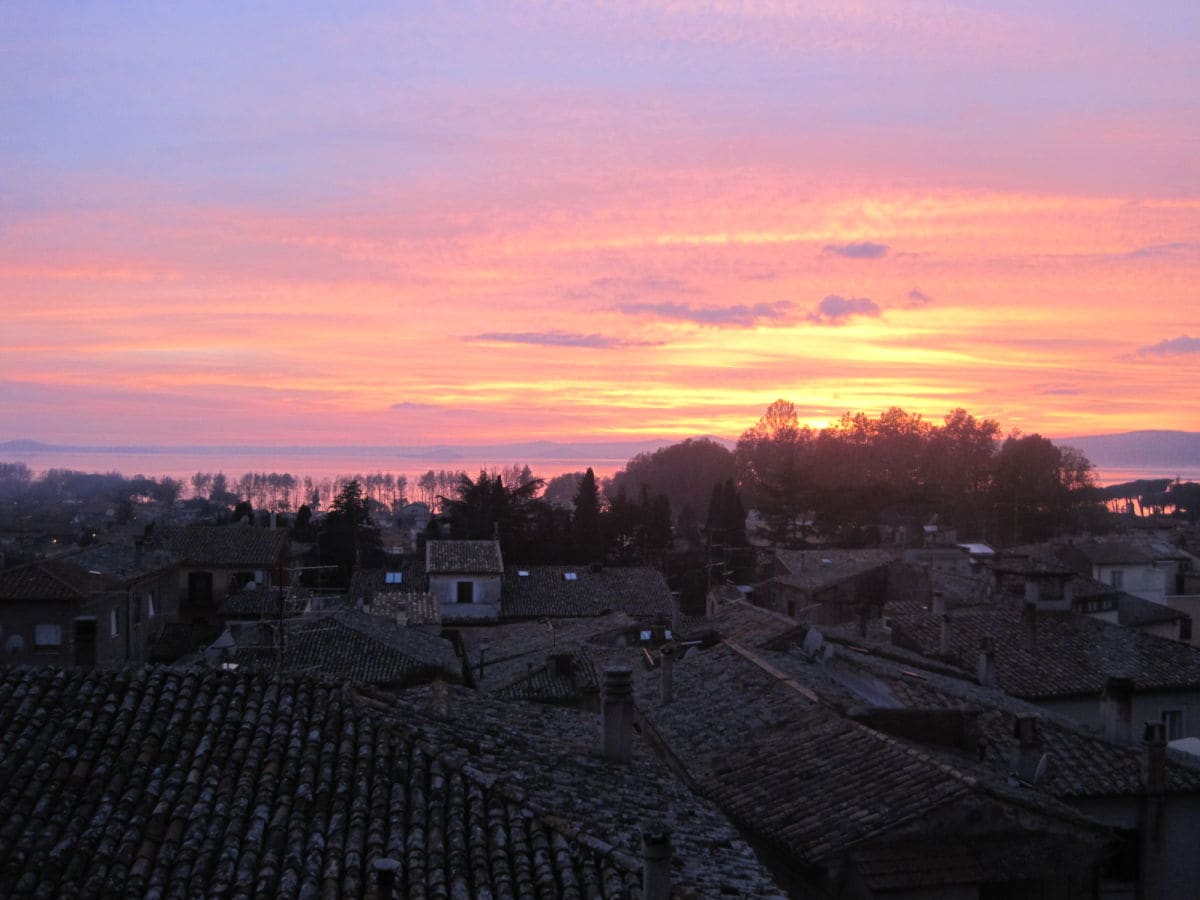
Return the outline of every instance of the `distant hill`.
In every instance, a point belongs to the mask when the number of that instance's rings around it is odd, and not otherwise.
[[[390,458],[432,460],[440,460],[451,463],[461,459],[490,459],[529,462],[551,459],[592,459],[625,460],[643,452],[649,452],[684,439],[659,438],[657,439],[571,442],[537,441],[481,445],[441,445],[367,446],[363,445],[289,446],[136,445],[102,446],[51,444],[29,439],[18,439],[0,442],[0,453],[23,454],[56,453],[97,453],[175,454],[182,453],[213,456],[235,453],[241,455],[270,457],[281,453],[296,456],[321,456],[325,455],[360,456],[366,459]],[[704,436],[732,450],[734,442],[721,437]]]
[[[1093,464],[1099,467],[1128,468],[1200,467],[1200,432],[1160,430],[1145,430],[1106,435],[1082,436],[1055,439],[1056,444],[1079,448]]]

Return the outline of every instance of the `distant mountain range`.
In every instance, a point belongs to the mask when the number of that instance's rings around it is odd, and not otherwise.
[[[281,454],[319,457],[333,455],[345,457],[439,460],[448,464],[460,460],[496,459],[533,462],[552,459],[609,460],[624,461],[639,453],[650,452],[680,440],[674,437],[636,440],[568,442],[538,441],[478,445],[318,446],[247,446],[127,445],[109,446],[53,444],[27,439],[0,441],[0,454],[31,455],[55,453],[138,454],[150,455],[183,453],[210,456],[232,455],[268,457]],[[1056,444],[1077,447],[1098,467],[1138,468],[1200,467],[1200,432],[1145,430],[1115,434],[1077,436],[1054,439]],[[735,442],[725,438],[704,436],[731,449]]]
[[[1200,467],[1200,432],[1191,432],[1164,430],[1145,430],[1106,435],[1080,436],[1055,439],[1056,444],[1079,448],[1095,466],[1102,467],[1136,468]]]
[[[28,439],[19,439],[0,442],[0,454],[78,453],[115,454],[188,454],[220,456],[234,453],[244,456],[267,456],[285,454],[292,456],[360,456],[373,459],[382,457],[442,460],[448,463],[463,459],[505,459],[524,462],[551,459],[604,459],[624,461],[639,453],[650,452],[680,440],[675,437],[632,441],[557,442],[541,441],[480,445],[383,446],[350,445],[344,446],[250,446],[128,445],[109,446],[52,444]],[[732,449],[734,442],[720,437],[705,437]]]

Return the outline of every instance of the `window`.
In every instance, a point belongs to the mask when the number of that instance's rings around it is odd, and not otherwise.
[[[1185,736],[1185,713],[1183,709],[1169,709],[1161,711],[1161,719],[1164,724],[1166,733],[1166,737],[1168,741],[1179,739]]]
[[[110,609],[110,637],[117,637],[119,633],[119,614],[117,608]]]
[[[1123,589],[1123,570],[1118,569],[1110,571],[1110,586],[1116,589]]]
[[[385,573],[385,584],[402,584],[403,580],[403,572],[397,571],[394,572],[390,571]]]
[[[156,612],[154,596],[153,592],[147,592],[147,617],[151,619],[155,618]]]
[[[576,581],[578,577],[577,572],[566,572],[562,575],[565,581]]]
[[[34,631],[34,642],[35,648],[45,648],[60,647],[62,643],[62,630],[60,625],[54,624],[36,624]]]
[[[474,603],[473,590],[474,586],[473,582],[467,581],[460,581],[456,583],[456,599],[458,603]]]

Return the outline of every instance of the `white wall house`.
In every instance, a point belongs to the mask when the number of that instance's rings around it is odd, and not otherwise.
[[[430,592],[439,603],[443,622],[477,622],[498,620],[501,607],[501,589],[504,571],[499,544],[495,541],[429,541],[426,546],[426,571]]]

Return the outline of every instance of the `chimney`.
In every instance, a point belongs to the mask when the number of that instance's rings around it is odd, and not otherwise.
[[[941,616],[940,645],[940,652],[943,657],[950,657],[953,653],[953,637],[951,621],[949,615],[944,613]]]
[[[374,860],[371,866],[375,880],[377,900],[392,900],[394,894],[396,877],[402,865],[398,860],[384,857]]]
[[[1017,777],[1027,783],[1035,783],[1040,780],[1038,773],[1039,765],[1044,755],[1038,727],[1038,717],[1033,715],[1020,715],[1015,720],[1013,734],[1018,740],[1018,746],[1012,768]]]
[[[943,591],[934,590],[932,596],[932,611],[934,615],[944,615],[946,611],[945,600]]]
[[[143,562],[145,543],[144,538],[139,538],[134,540],[134,552],[135,550],[134,560],[135,568],[141,569],[140,568]]]
[[[859,637],[863,639],[867,639],[869,626],[870,612],[870,607],[864,604],[858,608],[857,615],[857,628]]]
[[[603,739],[603,754],[606,759],[623,764],[631,762],[632,748],[633,705],[631,678],[631,668],[617,666],[604,669],[604,691],[601,710]]]
[[[1026,648],[1031,651],[1036,650],[1037,644],[1037,608],[1036,604],[1028,601],[1024,605],[1022,611],[1022,619],[1024,635],[1024,644]]]
[[[994,645],[990,636],[984,636],[980,642],[977,670],[977,679],[980,685],[987,687],[996,687],[998,683],[995,661]]]
[[[666,644],[661,651],[661,687],[660,700],[663,705],[671,703],[673,699],[673,682],[674,650],[671,644]]]
[[[670,874],[672,851],[672,843],[671,830],[664,823],[654,823],[643,827],[642,838],[643,860],[642,893],[643,900],[668,900],[671,892],[671,881]]]
[[[1144,727],[1141,777],[1144,790],[1148,793],[1155,794],[1162,793],[1165,787],[1166,777],[1166,762],[1167,742],[1164,722],[1147,722]]]
[[[1132,697],[1134,688],[1133,679],[1124,677],[1109,677],[1106,683],[1102,703],[1102,714],[1105,739],[1113,743],[1128,744],[1131,740]]]

